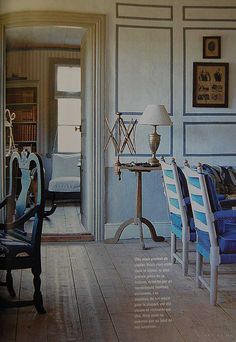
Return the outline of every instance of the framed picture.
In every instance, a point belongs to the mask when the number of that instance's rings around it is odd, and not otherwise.
[[[215,63],[193,62],[193,107],[228,107],[228,85],[229,63]]]
[[[219,36],[205,36],[207,37],[203,37],[203,58],[221,58],[221,37]]]

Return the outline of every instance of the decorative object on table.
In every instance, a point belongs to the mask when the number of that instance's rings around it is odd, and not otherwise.
[[[229,63],[213,63],[197,62],[193,62],[193,107],[228,107],[228,83]]]
[[[213,58],[211,59],[221,58],[221,37],[219,36],[207,36],[203,37],[203,58]]]
[[[12,153],[16,148],[14,141],[13,132],[13,127],[12,123],[15,119],[16,115],[13,111],[12,114],[9,109],[6,109],[5,112],[6,116],[5,121],[5,127],[9,129],[9,136],[7,133],[7,137],[9,137],[9,144],[7,148],[6,155],[6,156],[10,156]]]
[[[137,122],[137,120],[133,120],[133,119],[127,123],[123,120],[122,115],[122,113],[118,112],[116,113],[117,117],[117,118],[112,128],[110,128],[109,123],[107,118],[105,118],[106,127],[107,127],[109,134],[109,136],[104,148],[105,151],[109,145],[110,139],[115,149],[115,153],[117,156],[117,160],[115,163],[115,172],[118,176],[120,181],[121,177],[121,169],[120,156],[124,151],[126,147],[129,149],[130,154],[134,154],[136,153],[135,142],[135,129]]]
[[[152,153],[152,157],[148,160],[151,166],[156,166],[161,165],[156,157],[156,152],[159,146],[161,137],[157,132],[156,130],[157,126],[171,126],[172,122],[167,111],[166,110],[164,105],[149,104],[145,109],[138,123],[144,125],[150,125],[154,126],[154,132],[149,135],[149,145]]]

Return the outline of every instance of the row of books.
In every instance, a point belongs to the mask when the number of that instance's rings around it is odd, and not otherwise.
[[[21,124],[17,125],[14,125],[13,128],[13,132],[14,140],[17,141],[25,141],[23,142],[30,141],[36,141],[37,139],[37,129],[36,125],[31,124],[23,125],[25,124]]]
[[[27,89],[21,88],[17,89],[13,88],[7,90],[7,103],[31,103],[36,102],[35,93],[34,89]]]
[[[14,113],[15,111],[16,116],[14,121],[17,122],[28,121],[32,121],[36,122],[37,120],[37,107],[35,106],[33,106],[32,109],[28,110],[29,109],[19,110],[13,110]]]

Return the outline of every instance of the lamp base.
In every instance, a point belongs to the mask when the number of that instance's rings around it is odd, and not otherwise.
[[[160,164],[159,160],[154,156],[155,157],[150,157],[152,158],[148,159],[148,163],[152,166],[159,166]]]
[[[156,131],[156,126],[154,126],[154,132],[149,135],[149,143],[150,149],[152,153],[152,155],[151,157],[148,161],[151,166],[158,166],[160,165],[159,161],[156,157],[156,152],[159,146],[161,137]]]

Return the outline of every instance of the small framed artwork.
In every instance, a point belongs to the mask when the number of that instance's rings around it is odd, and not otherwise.
[[[229,63],[215,63],[193,62],[193,107],[228,107],[228,81],[229,67]]]
[[[221,58],[221,37],[219,36],[205,36],[207,37],[203,37],[203,58]]]

